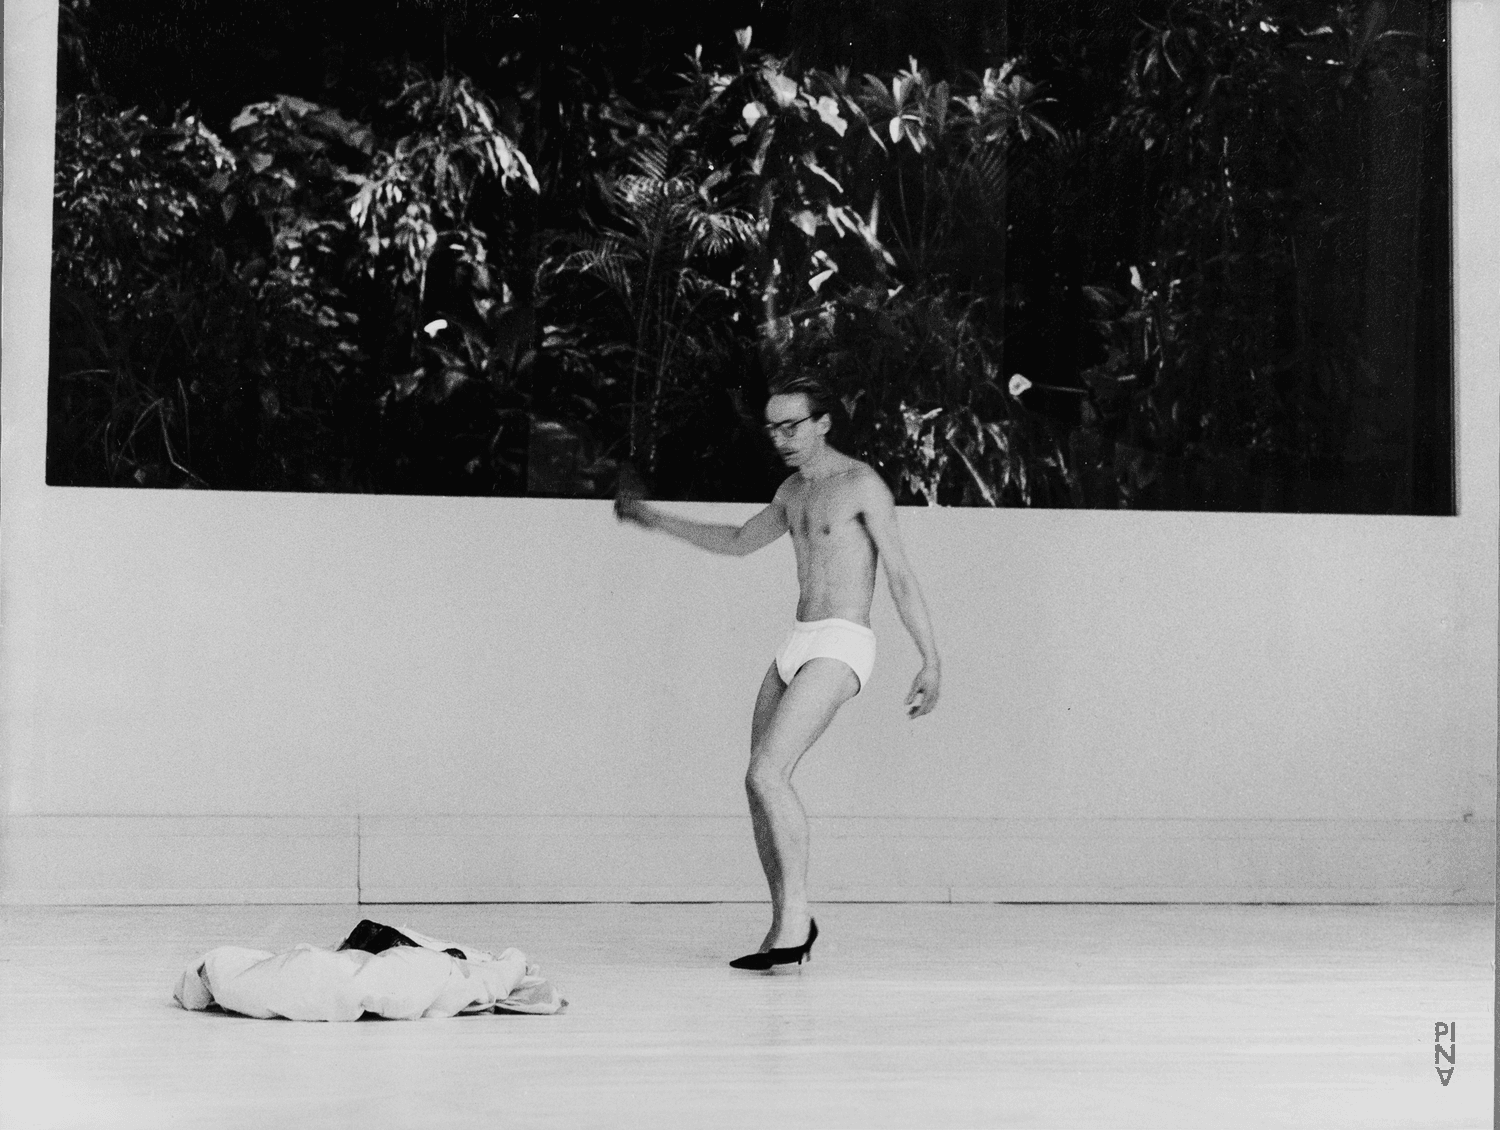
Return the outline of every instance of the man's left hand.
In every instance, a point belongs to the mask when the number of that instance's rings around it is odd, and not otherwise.
[[[939,669],[934,666],[924,666],[915,678],[906,701],[906,708],[909,717],[914,719],[923,716],[935,708],[939,696],[940,674]]]

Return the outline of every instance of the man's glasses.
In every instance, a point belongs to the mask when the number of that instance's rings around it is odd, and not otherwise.
[[[775,438],[778,434],[781,438],[788,439],[792,438],[800,424],[812,418],[811,414],[795,420],[776,421],[763,425],[763,430],[768,437]]]

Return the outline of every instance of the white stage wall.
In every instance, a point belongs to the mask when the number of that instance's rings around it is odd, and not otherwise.
[[[796,601],[789,544],[744,560],[720,559],[615,523],[605,502],[53,489],[43,484],[54,12],[48,0],[7,0],[0,580],[1,900],[9,903],[763,898],[741,787],[752,698]],[[798,772],[814,827],[814,899],[1490,901],[1494,883],[1500,323],[1500,4],[1466,0],[1453,7],[1460,508],[1458,518],[903,509],[899,519],[932,609],[946,669],[938,713],[912,724],[900,708],[917,660],[882,587],[874,615],[882,653],[874,678]],[[753,506],[680,505],[695,518],[739,521]]]

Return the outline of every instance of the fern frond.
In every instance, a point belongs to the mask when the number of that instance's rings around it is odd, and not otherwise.
[[[692,251],[700,250],[710,256],[717,256],[738,249],[754,246],[758,240],[758,234],[753,220],[744,214],[730,211],[720,212],[699,211],[692,215]]]
[[[670,164],[670,150],[666,139],[658,136],[648,136],[640,144],[631,157],[631,162],[646,178],[662,181],[668,179]]]

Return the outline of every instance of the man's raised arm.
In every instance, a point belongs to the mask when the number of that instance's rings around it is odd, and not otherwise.
[[[741,526],[701,523],[669,514],[633,495],[623,494],[616,499],[615,509],[618,520],[632,522],[645,528],[659,530],[701,548],[718,554],[743,556],[769,545],[789,529],[779,490],[776,499]]]

